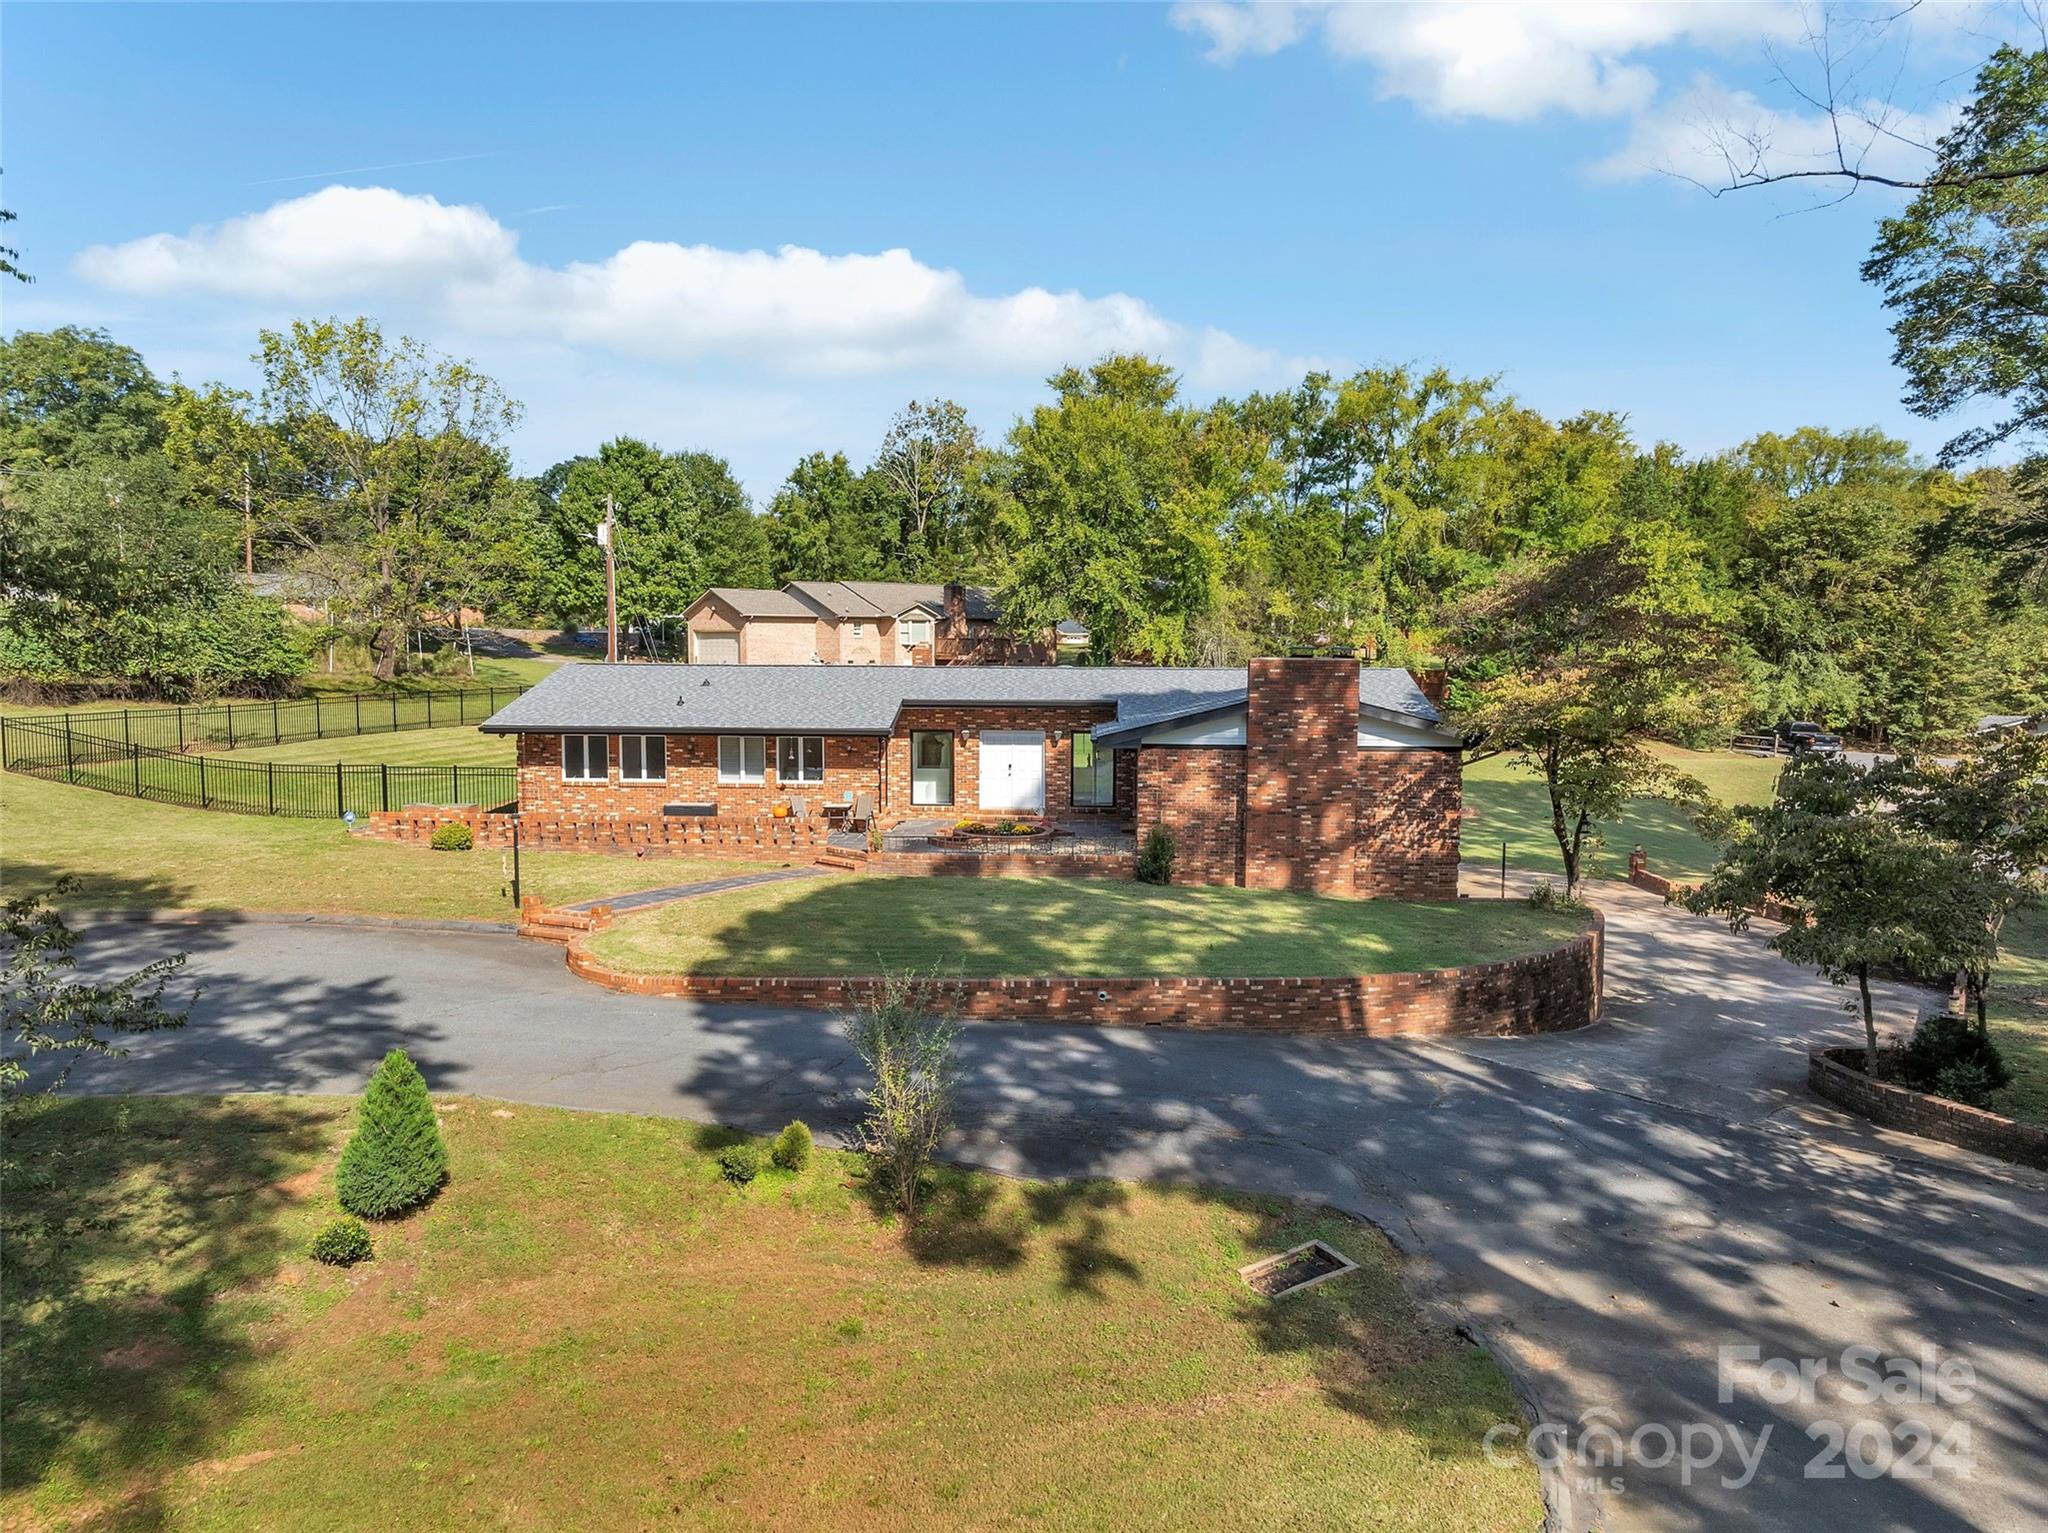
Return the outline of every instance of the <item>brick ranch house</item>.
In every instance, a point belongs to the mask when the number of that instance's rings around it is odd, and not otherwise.
[[[1044,664],[1052,661],[1057,643],[1051,634],[1037,642],[1008,635],[999,627],[1000,609],[989,591],[972,586],[868,581],[794,581],[777,590],[714,586],[683,612],[688,660],[700,664],[809,664],[887,665]]]
[[[531,826],[607,826],[615,844],[671,840],[672,825],[792,826],[768,817],[798,796],[812,809],[848,794],[871,795],[881,826],[1007,812],[1063,822],[1110,821],[1143,836],[1164,825],[1176,839],[1175,881],[1435,900],[1456,898],[1460,804],[1460,744],[1408,672],[1335,659],[1257,659],[1244,668],[1026,667],[565,665],[483,724],[484,732],[516,735],[520,817]]]

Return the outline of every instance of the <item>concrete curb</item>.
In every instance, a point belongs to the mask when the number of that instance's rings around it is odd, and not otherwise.
[[[454,933],[511,934],[517,930],[517,923],[461,918],[418,918],[307,912],[277,912],[205,909],[114,910],[76,910],[66,914],[80,924],[116,924],[121,923],[198,926],[265,925],[299,925],[407,930]]]

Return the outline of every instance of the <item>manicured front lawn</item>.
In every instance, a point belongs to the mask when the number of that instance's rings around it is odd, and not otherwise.
[[[1992,993],[1991,1034],[2013,1074],[2013,1081],[1994,1096],[1991,1104],[1996,1110],[2026,1121],[2048,1125],[2048,912],[2032,911],[2010,920],[2005,930],[2002,959]]]
[[[517,746],[512,736],[486,735],[470,725],[300,741],[213,753],[225,759],[325,765],[337,762],[442,765],[479,765],[514,766]]]
[[[510,855],[490,848],[452,854],[350,837],[338,822],[263,818],[174,807],[6,773],[0,775],[0,880],[10,892],[50,885],[62,873],[79,875],[82,887],[65,902],[79,909],[144,908],[229,909],[509,920],[516,914],[509,897]],[[648,858],[567,853],[529,853],[522,857],[522,890],[556,904],[781,865],[698,858]]]
[[[1515,767],[1508,757],[1491,757],[1467,768],[1464,774],[1463,856],[1497,866],[1502,840],[1507,840],[1509,867],[1562,877],[1562,861],[1551,826],[1548,798],[1540,777]],[[1605,846],[1594,850],[1592,877],[1625,877],[1628,852],[1641,842],[1654,872],[1680,878],[1701,878],[1712,868],[1716,850],[1693,829],[1689,813],[1661,799],[1636,800],[1619,823],[1607,827]],[[1697,752],[1660,744],[1655,751],[1703,782],[1713,798],[1722,804],[1769,803],[1781,761],[1729,752]]]
[[[625,918],[592,940],[592,952],[610,966],[635,972],[833,975],[923,969],[978,976],[1220,976],[1356,974],[1434,969],[1514,956],[1554,947],[1583,924],[1515,902],[1465,901],[1443,905],[1351,900],[1233,888],[1160,887],[1108,880],[904,878],[862,877],[772,885],[665,907]]]
[[[1320,1209],[1193,1190],[1017,1182],[942,1172],[927,1221],[911,1239],[868,1205],[855,1158],[822,1151],[802,1175],[769,1172],[743,1191],[720,1182],[709,1151],[726,1136],[670,1121],[445,1100],[452,1180],[426,1209],[375,1230],[376,1260],[342,1273],[302,1259],[308,1238],[333,1212],[331,1172],[352,1102],[249,1098],[70,1100],[16,1123],[5,1162],[4,1405],[0,1521],[189,1528],[472,1527],[1107,1527],[1527,1530],[1542,1520],[1534,1470],[1486,1463],[1485,1430],[1518,1415],[1501,1373],[1470,1343],[1424,1322],[1397,1282],[1399,1259],[1376,1232]],[[1236,1266],[1315,1236],[1345,1250],[1363,1270],[1280,1302],[1256,1299],[1235,1278]]]

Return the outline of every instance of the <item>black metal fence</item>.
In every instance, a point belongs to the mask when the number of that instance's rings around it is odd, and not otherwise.
[[[9,731],[28,723],[67,725],[80,734],[161,751],[229,750],[310,740],[480,723],[526,690],[523,685],[409,693],[382,692],[315,695],[305,698],[189,706],[79,711],[0,720],[0,742]],[[11,769],[4,742],[0,743],[0,756]]]
[[[80,728],[76,714],[35,718],[9,717],[0,728],[0,761],[8,770],[146,800],[226,812],[306,818],[337,818],[414,805],[508,807],[517,799],[517,775],[514,767],[372,764],[315,765],[215,758],[202,751],[166,750]]]

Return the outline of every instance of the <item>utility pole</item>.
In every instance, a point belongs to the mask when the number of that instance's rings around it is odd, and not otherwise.
[[[597,525],[596,540],[605,552],[606,575],[607,631],[607,662],[616,663],[618,659],[618,645],[616,599],[616,576],[614,504],[613,497],[608,494],[606,498],[605,518]]]

